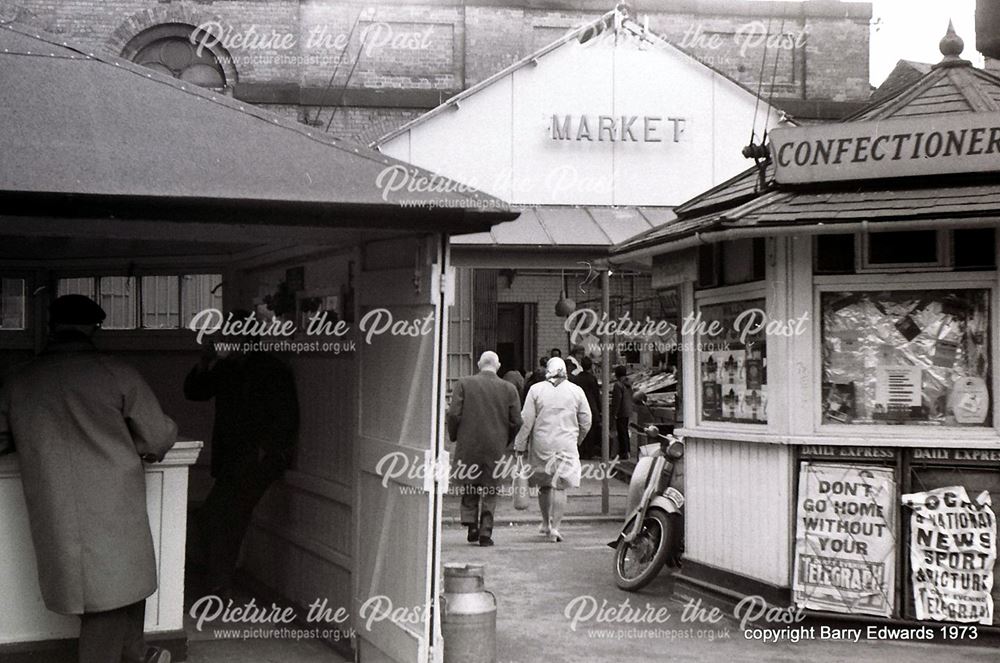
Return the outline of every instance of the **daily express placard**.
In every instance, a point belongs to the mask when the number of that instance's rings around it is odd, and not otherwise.
[[[1000,171],[1000,113],[962,113],[862,122],[851,122],[802,127],[777,128],[772,131],[770,145],[776,180],[780,183],[802,183]]]
[[[993,601],[991,595],[994,580],[993,569],[996,562],[996,516],[992,509],[989,493],[984,490],[974,501],[970,499],[964,487],[952,486],[902,496],[903,503],[912,509],[910,549],[912,581],[916,618],[927,620],[991,624],[993,619]]]
[[[893,608],[895,568],[895,550],[893,528],[895,520],[895,483],[891,469],[859,465],[803,462],[801,466],[798,498],[793,598],[796,605],[803,608],[857,614],[889,616]]]

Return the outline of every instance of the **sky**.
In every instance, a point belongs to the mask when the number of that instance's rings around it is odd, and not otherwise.
[[[977,66],[983,66],[983,58],[975,49],[975,0],[871,0],[873,4],[870,49],[870,82],[877,87],[886,77],[900,58],[934,64],[942,58],[937,44],[946,32],[949,19],[953,19],[956,31],[964,39],[965,47],[962,57],[971,61]],[[774,0],[757,0],[769,2]]]

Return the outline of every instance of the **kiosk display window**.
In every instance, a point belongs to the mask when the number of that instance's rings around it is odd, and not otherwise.
[[[959,290],[908,290],[869,292],[827,292],[821,293],[823,382],[822,386],[823,422],[829,424],[911,424],[961,426],[992,426],[990,395],[989,289]]]
[[[699,334],[698,345],[701,391],[701,417],[703,421],[733,422],[762,424],[767,422],[766,338],[754,320],[759,320],[765,309],[765,299],[755,299],[744,301],[702,305],[699,309],[701,322],[707,332]]]
[[[0,330],[23,330],[25,326],[25,283],[23,279],[15,278],[0,278]]]

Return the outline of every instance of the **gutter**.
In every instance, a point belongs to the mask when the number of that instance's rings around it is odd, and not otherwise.
[[[731,240],[752,238],[797,235],[811,235],[862,233],[885,231],[922,230],[993,227],[1000,227],[1000,209],[997,216],[942,219],[939,218],[873,222],[866,220],[855,222],[833,223],[820,223],[807,226],[764,226],[744,227],[704,232],[697,232],[693,235],[675,241],[613,254],[612,258],[615,262],[642,259],[708,244]]]

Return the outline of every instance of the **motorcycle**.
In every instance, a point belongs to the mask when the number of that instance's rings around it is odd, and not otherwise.
[[[683,473],[677,469],[683,463],[684,441],[671,435],[663,435],[655,424],[642,429],[636,426],[632,427],[645,433],[648,439],[657,441],[639,448],[639,458],[629,483],[628,504],[626,522],[617,539],[608,545],[616,550],[614,564],[615,581],[619,588],[628,591],[637,591],[651,582],[665,565],[678,568],[683,550],[683,515],[684,495],[671,483]]]

